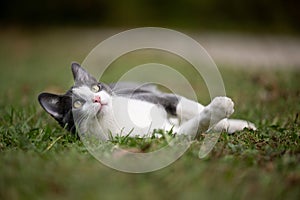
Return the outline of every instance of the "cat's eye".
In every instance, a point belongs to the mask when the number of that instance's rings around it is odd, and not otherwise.
[[[79,100],[75,100],[77,101],[74,101],[73,106],[74,108],[78,108],[82,107],[83,103]]]
[[[91,88],[92,92],[94,92],[95,93],[100,91],[100,87],[97,85],[93,85]]]

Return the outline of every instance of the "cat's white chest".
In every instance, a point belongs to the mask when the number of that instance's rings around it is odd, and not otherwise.
[[[170,126],[166,111],[160,106],[144,101],[132,99],[121,97],[112,97],[110,103],[105,107],[101,111],[101,117],[98,118],[99,124],[104,131],[108,131],[115,135],[119,134],[124,135],[130,134],[130,136],[144,136],[152,133],[154,129],[164,129],[170,127]]]

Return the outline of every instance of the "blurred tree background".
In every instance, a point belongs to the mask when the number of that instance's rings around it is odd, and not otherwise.
[[[0,22],[2,26],[16,25],[37,27],[41,26],[64,25],[80,25],[114,27],[156,26],[163,26],[171,28],[187,28],[199,30],[207,29],[214,30],[228,30],[289,33],[300,33],[300,2],[295,0],[228,0],[224,1],[216,0],[134,0],[116,0],[112,1],[104,0],[62,0],[58,1],[48,0],[28,0],[24,1],[12,0],[0,0]]]

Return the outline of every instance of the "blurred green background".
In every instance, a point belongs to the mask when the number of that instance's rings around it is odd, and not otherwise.
[[[170,28],[188,28],[200,30],[207,29],[222,30],[256,31],[281,32],[288,32],[295,33],[300,31],[300,26],[299,1],[293,0],[243,0],[245,1],[233,0],[222,1],[216,0],[187,0],[183,1],[179,0],[147,0],[143,1],[137,0],[129,0],[125,1],[119,0],[112,1],[100,0],[88,0],[84,1],[78,0],[62,0],[58,1],[46,0],[42,1],[34,0],[21,1],[15,0],[2,0],[0,4],[0,24],[7,25],[15,24],[24,26],[75,25],[91,25],[115,27],[158,26],[167,26]]]
[[[41,1],[35,0],[20,1],[16,0],[0,0],[0,192],[0,199],[153,199],[300,199],[300,140],[299,105],[300,93],[300,38],[300,22],[299,1],[293,0],[229,0],[225,1],[209,0],[198,1],[194,0],[123,0],[62,0],[58,1],[48,0]],[[183,157],[168,167],[155,172],[144,174],[126,174],[106,167],[93,158],[78,139],[64,130],[48,115],[42,110],[37,101],[37,95],[43,91],[62,93],[68,89],[73,82],[69,64],[73,61],[82,62],[89,52],[103,40],[123,30],[144,26],[160,26],[182,31],[201,43],[217,63],[224,80],[227,94],[235,101],[235,111],[233,117],[247,119],[255,123],[260,130],[254,132],[246,130],[233,135],[222,134],[212,152],[204,159],[198,159],[198,151],[202,142],[195,142]],[[205,85],[187,68],[185,63],[176,61],[191,82],[201,102],[208,104],[209,100]],[[129,56],[129,61],[121,59],[115,63],[105,81],[115,80],[125,69],[139,63],[135,58],[140,57],[142,62],[149,58],[134,54]]]
[[[24,1],[12,0],[1,0],[0,5],[0,53],[1,81],[0,90],[6,98],[0,101],[18,103],[13,101],[18,94],[20,99],[31,99],[25,96],[36,95],[40,90],[48,89],[61,92],[68,88],[72,82],[69,70],[69,66],[72,61],[82,62],[85,57],[99,42],[123,30],[137,27],[150,26],[160,26],[182,31],[200,42],[212,57],[219,67],[228,67],[232,68],[241,67],[248,69],[266,67],[295,68],[299,69],[300,63],[300,41],[299,37],[300,25],[299,2],[291,0],[286,1],[250,0],[243,1],[233,0],[224,1],[210,0],[199,1],[195,0],[178,1],[161,0],[130,0],[126,1],[118,0],[114,1],[94,0],[65,0],[57,1],[47,0],[43,1],[33,0]],[[114,80],[112,76],[104,81]],[[14,90],[10,89],[10,85],[15,85]],[[29,77],[28,74],[39,75]],[[21,83],[16,86],[15,82]]]

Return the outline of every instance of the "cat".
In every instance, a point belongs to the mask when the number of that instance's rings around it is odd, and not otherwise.
[[[154,130],[161,129],[168,131],[172,130],[176,134],[183,134],[195,136],[198,133],[203,133],[209,130],[218,131],[224,131],[231,133],[242,130],[246,128],[255,130],[256,128],[253,123],[238,119],[227,119],[234,111],[234,103],[229,97],[216,97],[206,106],[176,94],[166,93],[159,91],[154,84],[141,84],[126,82],[107,84],[98,81],[77,63],[73,62],[71,66],[75,84],[63,95],[47,93],[42,93],[38,96],[38,100],[43,109],[53,117],[64,128],[73,133],[79,132],[83,134],[88,133],[100,136],[100,139],[106,141],[112,136],[121,135],[128,136],[149,137]]]

